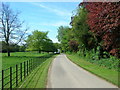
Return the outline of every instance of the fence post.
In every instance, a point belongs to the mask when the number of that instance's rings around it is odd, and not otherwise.
[[[4,89],[4,70],[2,70],[2,90]]]
[[[18,85],[18,65],[16,65],[16,88]]]
[[[20,76],[22,82],[22,63],[20,63]]]
[[[25,61],[24,64],[24,79],[26,76],[26,70]]]
[[[10,67],[10,90],[12,90],[12,67]]]
[[[27,76],[28,74],[28,60],[27,62]]]

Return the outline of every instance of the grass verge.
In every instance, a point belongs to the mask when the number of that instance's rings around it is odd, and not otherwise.
[[[23,81],[19,87],[20,88],[46,88],[47,81],[48,71],[50,65],[52,61],[55,57],[57,55],[55,55],[49,58],[43,63],[34,70],[24,81],[24,83]]]
[[[83,58],[79,58],[81,57],[75,54],[67,54],[67,57],[73,62],[79,66],[92,73],[110,82],[118,86],[119,88],[120,86],[120,81],[118,77],[118,76],[120,73],[120,72],[113,70],[108,69],[104,67],[102,67],[98,65],[94,64],[82,59]]]

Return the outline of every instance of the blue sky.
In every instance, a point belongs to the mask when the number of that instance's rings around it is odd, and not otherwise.
[[[57,35],[57,28],[62,25],[65,26],[69,26],[70,20],[71,22],[71,16],[73,15],[74,9],[75,11],[77,7],[80,2],[10,2],[10,7],[14,10],[16,11],[17,10],[21,12],[19,16],[19,17],[21,21],[23,20],[25,21],[24,25],[28,25],[30,27],[28,31],[26,32],[30,34],[31,34],[31,32],[35,30],[44,31],[49,31],[48,37],[54,41],[52,42],[58,42],[56,37]]]

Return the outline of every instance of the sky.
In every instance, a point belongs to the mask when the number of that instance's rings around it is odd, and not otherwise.
[[[19,18],[21,21],[25,21],[24,26],[22,27],[24,27],[28,26],[29,28],[30,29],[26,32],[31,35],[32,31],[36,30],[43,31],[49,31],[48,36],[53,42],[58,42],[57,37],[56,39],[57,33],[57,31],[58,27],[62,25],[63,26],[70,26],[69,24],[71,20],[71,16],[74,14],[76,9],[77,9],[78,5],[81,2],[11,2],[9,3],[11,8],[15,11],[19,11],[21,12],[19,16]]]

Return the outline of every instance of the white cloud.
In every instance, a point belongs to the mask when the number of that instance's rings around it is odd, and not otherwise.
[[[34,5],[45,9],[56,14],[56,15],[63,16],[71,16],[73,14],[69,12],[67,10],[63,10],[62,8],[62,10],[50,7],[43,5],[39,3],[40,4],[36,3],[30,3]]]

